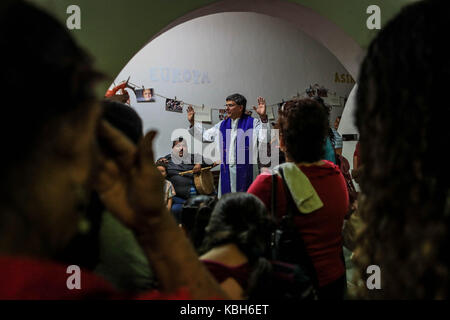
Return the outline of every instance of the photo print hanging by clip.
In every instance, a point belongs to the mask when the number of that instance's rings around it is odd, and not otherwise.
[[[225,120],[229,117],[228,116],[226,112],[226,109],[221,109],[217,110],[219,111],[219,118],[220,122],[221,120]]]
[[[178,101],[173,99],[166,99],[165,111],[181,113],[183,112],[182,101]]]
[[[138,103],[153,102],[155,102],[154,93],[154,89],[152,88],[144,88],[142,89],[135,89],[136,99]]]

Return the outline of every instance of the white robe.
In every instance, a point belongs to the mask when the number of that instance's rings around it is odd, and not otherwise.
[[[238,119],[234,119],[231,124],[230,149],[228,154],[230,177],[231,192],[236,192],[236,149],[237,139]],[[189,129],[190,134],[197,138],[201,136],[204,142],[214,142],[219,143],[220,135],[220,127],[224,119],[211,128],[206,130],[197,122]],[[264,123],[258,119],[253,118],[253,136],[252,138],[253,148],[258,148],[258,143],[268,143],[270,140],[270,126],[268,122]],[[255,160],[253,166],[253,180],[255,180],[259,172],[257,161]],[[218,196],[221,197],[221,179],[220,177],[219,184]]]

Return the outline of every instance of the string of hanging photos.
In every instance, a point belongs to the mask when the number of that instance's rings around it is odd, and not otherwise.
[[[282,104],[286,101],[297,98],[318,97],[323,98],[325,103],[336,106],[343,106],[342,99],[346,102],[346,97],[338,96],[334,93],[333,95],[329,95],[329,90],[315,83],[305,90],[301,94],[297,91],[296,95],[289,98],[283,99],[279,102],[271,104],[267,104],[266,107],[276,107],[280,108]],[[115,85],[112,89],[107,91],[104,97],[110,97],[116,95],[122,95],[127,94],[125,89],[128,88],[132,90],[135,94],[139,90],[151,90],[142,86],[138,86],[134,84],[129,81],[130,77],[126,81],[122,81],[119,85]],[[206,107],[205,104],[198,105],[198,104],[191,103],[181,100],[176,97],[172,98],[157,93],[151,92],[151,96],[157,96],[169,100],[177,102],[177,104],[181,105],[188,105],[198,109],[202,109],[202,110]],[[213,110],[223,110],[224,107],[220,108],[212,107],[207,107],[208,109]]]

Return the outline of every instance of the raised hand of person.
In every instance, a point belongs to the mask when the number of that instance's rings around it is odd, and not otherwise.
[[[193,167],[193,171],[194,175],[196,173],[200,173],[201,171],[201,164],[195,164],[195,166]]]
[[[95,183],[95,187],[106,208],[115,215],[122,223],[135,230],[147,219],[157,218],[163,213],[164,209],[163,181],[162,177],[154,164],[152,145],[156,132],[151,130],[137,146],[118,130],[103,120],[100,126],[99,132],[101,143],[107,149],[102,156],[100,168]]]
[[[257,98],[258,105],[257,107],[253,106],[253,108],[258,115],[259,115],[261,119],[267,119],[266,108],[266,102],[264,98],[260,97]]]
[[[187,116],[188,120],[191,125],[194,125],[195,117],[195,111],[194,109],[190,104],[187,109]]]

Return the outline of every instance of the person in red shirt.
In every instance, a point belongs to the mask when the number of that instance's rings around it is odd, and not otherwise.
[[[2,5],[0,13],[0,40],[5,49],[3,53],[6,62],[0,80],[1,86],[7,94],[2,99],[4,123],[0,127],[5,152],[0,160],[0,299],[66,299],[121,298],[126,296],[117,292],[103,280],[88,271],[81,270],[79,288],[70,286],[71,269],[57,260],[72,238],[90,226],[85,216],[88,195],[95,189],[106,208],[132,230],[151,264],[160,284],[159,291],[135,298],[186,298],[199,299],[227,297],[200,261],[192,246],[177,225],[165,206],[163,192],[163,178],[154,165],[152,145],[156,132],[151,131],[136,145],[121,132],[101,118],[102,110],[94,95],[94,82],[102,77],[93,67],[86,53],[76,44],[65,27],[44,12],[25,2],[15,1]],[[52,96],[43,98],[38,107],[37,100],[21,99],[24,81],[31,76],[40,76],[29,89],[31,97],[41,97],[44,93]]]
[[[342,253],[342,230],[344,217],[347,212],[349,201],[345,181],[338,167],[330,161],[322,160],[324,155],[323,144],[327,136],[328,124],[327,116],[318,103],[310,99],[288,101],[280,111],[277,126],[280,131],[280,147],[286,156],[287,163],[291,165],[295,164],[293,174],[304,174],[307,178],[323,204],[320,208],[306,214],[297,214],[294,219],[296,225],[302,236],[307,252],[311,259],[315,269],[319,286],[319,299],[342,299],[346,288],[345,269]],[[279,219],[286,214],[287,204],[287,199],[286,195],[291,194],[293,199],[297,204],[302,201],[301,189],[295,188],[295,183],[298,177],[285,177],[293,180],[292,189],[287,183],[288,191],[280,176],[278,176],[276,213]],[[250,187],[248,192],[258,196],[270,210],[271,206],[272,178],[271,174],[260,174]]]

